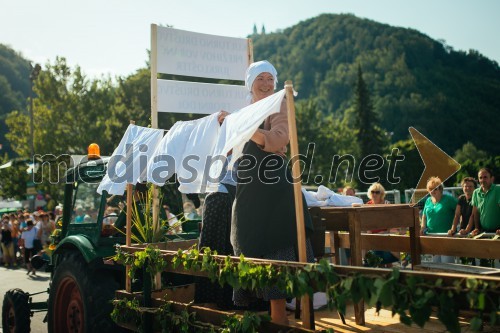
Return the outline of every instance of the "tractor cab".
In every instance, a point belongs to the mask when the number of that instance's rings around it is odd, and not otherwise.
[[[118,217],[123,200],[117,197],[113,198],[104,191],[102,196],[96,191],[105,174],[109,157],[100,158],[98,145],[92,144],[89,148],[89,153],[82,161],[67,171],[64,181],[64,196],[63,215],[57,226],[60,230],[53,239],[53,244],[57,246],[53,254],[57,259],[57,254],[64,249],[72,248],[82,253],[89,263],[93,259],[112,256],[115,250],[114,245],[118,243],[123,245],[125,236],[114,229],[113,224]]]

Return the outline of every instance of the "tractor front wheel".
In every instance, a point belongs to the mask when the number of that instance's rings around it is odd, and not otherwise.
[[[20,289],[16,288],[17,289],[12,289],[6,292],[4,296],[2,308],[2,324],[4,333],[30,333],[30,321],[31,313],[29,305],[29,294],[24,292]]]

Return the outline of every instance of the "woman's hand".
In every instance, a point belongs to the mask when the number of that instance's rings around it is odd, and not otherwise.
[[[472,236],[475,236],[479,234],[480,232],[480,230],[478,229],[474,229],[471,233]]]
[[[219,113],[218,118],[217,118],[220,125],[222,124],[227,115],[228,115],[230,114],[226,111],[221,110]]]

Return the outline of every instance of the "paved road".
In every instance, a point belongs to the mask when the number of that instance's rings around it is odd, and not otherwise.
[[[47,290],[49,286],[49,282],[50,274],[43,272],[37,272],[37,276],[26,275],[26,271],[24,268],[12,269],[8,269],[0,266],[0,298],[2,305],[5,292],[14,288],[19,288],[26,292],[33,293],[41,292]],[[47,333],[47,328],[46,323],[43,322],[46,312],[35,313],[31,320],[31,333]],[[42,294],[33,296],[33,302],[47,301],[48,295],[46,292]],[[0,320],[0,328],[3,326]],[[1,328],[0,331],[4,331]]]

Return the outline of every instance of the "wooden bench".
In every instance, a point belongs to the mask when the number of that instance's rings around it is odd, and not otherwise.
[[[500,259],[500,241],[493,239],[479,239],[454,237],[420,236],[417,244],[418,254],[444,255],[460,257],[468,257],[490,259]],[[398,252],[406,252],[410,244],[410,236],[389,234],[367,234],[363,233],[361,236],[361,242],[364,249],[368,249]],[[447,272],[453,272],[476,275],[491,276],[500,276],[500,270],[495,268],[479,267],[467,265],[440,263],[419,263],[411,265],[414,270],[425,270]],[[330,245],[334,248],[350,248],[350,239],[348,234],[338,234]]]

